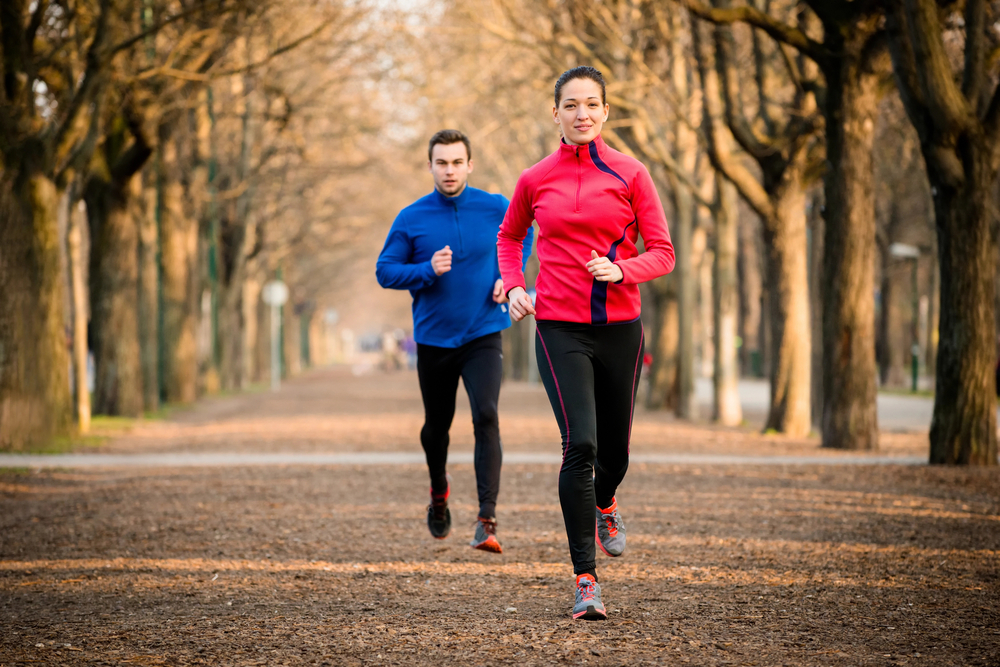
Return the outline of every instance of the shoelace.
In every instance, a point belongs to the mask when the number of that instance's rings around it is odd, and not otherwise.
[[[496,519],[486,520],[478,518],[477,523],[482,525],[484,532],[488,535],[496,535]]]
[[[616,535],[618,531],[620,518],[619,514],[616,509],[615,511],[609,514],[604,514],[602,511],[602,518],[606,523],[609,531],[611,535]]]
[[[577,584],[579,590],[581,595],[581,600],[593,599],[595,592],[595,584],[592,580],[588,579]]]
[[[440,497],[440,498],[432,496],[432,501],[429,509],[433,510],[434,518],[438,520],[444,520],[447,507],[447,497]]]

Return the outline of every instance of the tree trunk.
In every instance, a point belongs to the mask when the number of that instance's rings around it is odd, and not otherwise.
[[[197,223],[186,216],[183,207],[184,192],[180,177],[176,146],[168,132],[161,130],[160,152],[161,162],[161,206],[160,245],[161,249],[164,358],[163,365],[167,401],[186,403],[194,401],[197,394],[198,367],[197,362],[197,313],[199,298],[197,287]]]
[[[655,318],[652,330],[652,344],[648,349],[652,357],[646,401],[647,408],[656,410],[661,409],[671,410],[676,408],[678,397],[678,328],[679,311],[676,286],[677,280],[675,276],[669,275],[658,278],[649,284],[653,297]]]
[[[64,309],[64,283],[61,279],[57,210],[60,199],[55,183],[39,173],[27,174],[12,182],[13,170],[0,177],[0,448],[18,450],[46,441],[54,435],[68,433],[72,423],[72,404],[68,379],[69,359],[67,350]]]
[[[146,411],[157,411],[160,406],[160,312],[159,308],[160,278],[158,219],[158,193],[155,165],[143,172],[143,191],[135,197],[139,232],[139,327],[140,349],[143,383],[143,400]]]
[[[93,175],[86,186],[85,197],[92,241],[91,260],[91,299],[92,309],[91,328],[95,361],[95,383],[93,407],[95,413],[136,417],[143,412],[143,387],[139,337],[138,286],[138,230],[128,204],[129,183],[121,183]]]
[[[694,344],[693,335],[696,301],[697,278],[693,261],[692,250],[696,211],[692,193],[671,173],[671,188],[675,214],[674,237],[676,264],[674,272],[677,276],[678,308],[677,394],[676,415],[684,419],[694,419],[697,415],[694,387]],[[674,11],[670,16],[670,27],[674,38],[671,42],[671,79],[674,91],[679,99],[686,102],[690,97],[689,90],[690,60],[681,38],[691,28],[684,24],[683,14]],[[697,166],[698,148],[697,136],[688,123],[677,122],[675,132],[675,161],[688,174],[694,174]],[[698,126],[697,115],[690,112],[691,124]]]
[[[808,270],[809,276],[811,340],[822,342],[823,314],[822,292],[824,247],[823,195],[814,188],[809,195],[807,222],[808,226],[809,260]],[[823,346],[818,344],[812,346],[811,362],[811,412],[813,428],[821,431],[823,404]]]
[[[798,437],[807,435],[810,430],[811,349],[807,265],[805,193],[799,186],[799,179],[792,176],[793,169],[787,169],[784,177],[789,181],[784,195],[774,198],[776,215],[773,220],[765,221],[765,245],[767,249],[767,276],[771,325],[770,374],[770,406],[765,428]]]
[[[825,186],[825,223],[823,269],[823,385],[822,447],[873,451],[878,445],[874,310],[873,294],[876,233],[872,151],[878,99],[876,75],[858,58],[845,55],[827,72],[826,127],[827,172]]]
[[[742,423],[742,411],[738,388],[738,352],[736,343],[739,311],[739,291],[737,279],[737,256],[739,220],[736,188],[723,178],[716,178],[717,204],[714,212],[715,232],[713,291],[714,343],[714,400],[713,419],[725,425],[734,426]]]
[[[991,164],[991,147],[976,144],[978,140],[965,136],[956,149],[964,167],[965,179],[960,185],[949,185],[928,158],[928,175],[935,192],[935,208],[940,268],[940,336],[937,357],[935,399],[930,435],[930,463],[997,465],[997,455],[995,367],[997,362],[994,287],[996,242],[992,233],[992,194],[997,174]]]
[[[67,219],[69,227],[67,236],[70,282],[72,298],[72,314],[73,320],[72,335],[75,400],[79,433],[84,434],[89,433],[91,418],[91,405],[88,378],[88,309],[83,264],[83,212],[78,209],[75,201],[70,201]]]
[[[741,376],[750,377],[763,377],[763,360],[761,336],[762,310],[762,277],[760,251],[758,246],[760,237],[759,222],[756,216],[745,215],[739,217],[739,252],[737,261],[740,304],[740,335],[742,342],[740,349]]]

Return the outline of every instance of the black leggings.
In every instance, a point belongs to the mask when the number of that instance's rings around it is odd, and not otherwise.
[[[418,344],[417,357],[417,369],[425,411],[425,422],[420,435],[430,475],[432,488],[435,493],[444,493],[447,488],[446,468],[450,429],[454,416],[458,379],[462,378],[470,401],[475,438],[474,465],[476,473],[479,501],[479,516],[493,518],[499,489],[502,454],[498,420],[498,399],[502,376],[502,351],[501,334],[497,332],[473,340],[457,348],[445,348]]]
[[[591,572],[595,569],[595,506],[609,507],[628,467],[629,443],[635,398],[641,369],[644,341],[641,321],[600,326],[554,321],[537,321],[536,356],[541,377],[561,431],[563,451],[563,460],[559,477],[559,494],[575,574]]]

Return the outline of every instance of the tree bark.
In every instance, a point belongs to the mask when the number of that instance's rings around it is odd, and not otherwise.
[[[67,236],[73,324],[72,329],[72,354],[74,373],[74,389],[78,428],[81,434],[89,433],[91,420],[91,403],[88,385],[88,308],[83,263],[83,212],[79,211],[74,201],[70,201],[67,220],[69,227]]]
[[[676,415],[684,419],[694,419],[697,415],[694,388],[694,364],[695,360],[693,335],[696,301],[697,278],[692,256],[692,249],[695,220],[694,198],[691,192],[679,182],[674,174],[670,171],[671,190],[674,206],[673,242],[675,246],[677,286],[678,331],[677,368],[677,392]],[[678,99],[685,100],[689,98],[688,89],[689,59],[680,37],[684,31],[682,16],[678,13],[672,13],[670,20],[672,33],[675,37],[671,42],[671,80]],[[679,122],[675,131],[676,135],[674,160],[688,175],[695,172],[698,148],[696,136],[687,123]]]
[[[877,450],[878,438],[874,311],[874,268],[876,252],[876,233],[872,154],[878,98],[877,76],[859,54],[867,34],[856,30],[835,66],[827,67],[826,128],[826,145],[828,168],[825,178],[825,230],[823,242],[823,304],[822,447],[861,450]]]
[[[160,312],[159,308],[160,276],[158,218],[158,194],[156,169],[153,165],[143,172],[142,190],[135,198],[135,207],[139,232],[139,332],[143,387],[143,400],[146,411],[157,411],[160,406]]]
[[[655,317],[649,350],[652,356],[646,404],[648,409],[676,409],[678,398],[678,354],[679,310],[676,286],[677,280],[675,276],[664,276],[649,283],[653,297]]]
[[[68,432],[72,423],[72,404],[68,379],[69,357],[67,349],[64,309],[64,284],[61,279],[57,211],[60,198],[55,184],[43,174],[25,169],[15,181],[13,170],[0,177],[0,449],[20,450],[46,441],[54,435]]]
[[[798,437],[807,436],[810,430],[811,348],[807,266],[805,192],[800,188],[795,173],[786,173],[784,177],[790,181],[785,193],[776,200],[774,218],[765,222],[765,245],[767,249],[767,277],[772,331],[770,356],[770,408],[765,428]]]
[[[92,236],[91,269],[92,338],[94,347],[95,368],[94,411],[100,414],[140,417],[143,410],[143,387],[139,337],[138,293],[138,230],[128,204],[128,184],[94,175],[90,178],[85,190],[88,218]]]
[[[763,377],[763,363],[761,338],[762,286],[762,277],[760,252],[758,247],[760,235],[759,222],[755,216],[739,216],[739,251],[737,260],[740,303],[740,335],[742,342],[740,349],[740,374],[745,377]]]
[[[193,402],[197,395],[198,368],[197,363],[197,316],[199,300],[196,266],[197,262],[198,224],[185,214],[183,204],[184,195],[175,143],[166,127],[161,129],[160,149],[161,165],[161,214],[160,239],[162,271],[164,360],[163,365],[167,401],[185,403]]]
[[[742,411],[738,388],[739,375],[738,364],[738,352],[736,343],[739,314],[739,296],[737,262],[738,233],[739,221],[736,190],[732,184],[721,178],[716,178],[717,204],[714,212],[715,234],[713,277],[714,359],[714,400],[713,419],[725,425],[734,426],[742,423]]]
[[[935,401],[930,433],[930,463],[997,465],[997,435],[995,390],[996,344],[994,262],[996,247],[992,232],[992,195],[996,177],[990,153],[978,138],[962,139],[957,149],[967,178],[957,187],[944,181],[936,169],[929,169],[930,182],[936,191],[935,202],[940,268],[940,336],[937,356]]]

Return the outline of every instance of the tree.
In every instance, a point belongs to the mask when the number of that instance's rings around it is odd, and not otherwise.
[[[99,88],[99,79],[110,56],[118,47],[109,44],[108,23],[113,12],[111,1],[81,2],[72,15],[60,6],[39,0],[29,8],[25,0],[11,0],[0,4],[0,79],[0,290],[0,448],[21,448],[67,431],[72,422],[64,312],[64,286],[61,279],[57,217],[61,175],[84,148],[89,123],[81,120]]]
[[[989,56],[997,47],[993,26],[998,18],[994,6],[984,0],[940,4],[932,0],[895,0],[891,3],[887,29],[894,72],[904,105],[918,135],[933,194],[940,268],[940,339],[937,355],[935,401],[930,433],[930,463],[997,465],[997,448],[994,370],[996,363],[995,279],[996,240],[994,198],[1000,155],[1000,97],[995,60]],[[945,39],[964,35],[960,70],[953,69],[952,53]]]
[[[758,112],[765,121],[757,128],[746,119],[736,58],[736,41],[729,25],[716,26],[711,43],[696,30],[698,64],[709,122],[704,125],[710,155],[717,170],[730,181],[762,220],[767,254],[766,283],[772,328],[770,361],[771,403],[765,428],[795,435],[806,435],[810,429],[810,356],[809,307],[805,258],[806,250],[805,184],[812,178],[810,171],[816,160],[815,139],[820,126],[814,93],[799,81],[783,107],[787,110],[784,118],[776,117],[770,107],[775,106],[780,93],[775,72],[760,43],[755,41],[756,90]],[[762,176],[760,181],[724,143],[729,136],[756,162]],[[723,10],[700,8],[709,17],[727,16]],[[793,62],[785,59],[785,66],[791,75],[797,71]]]

